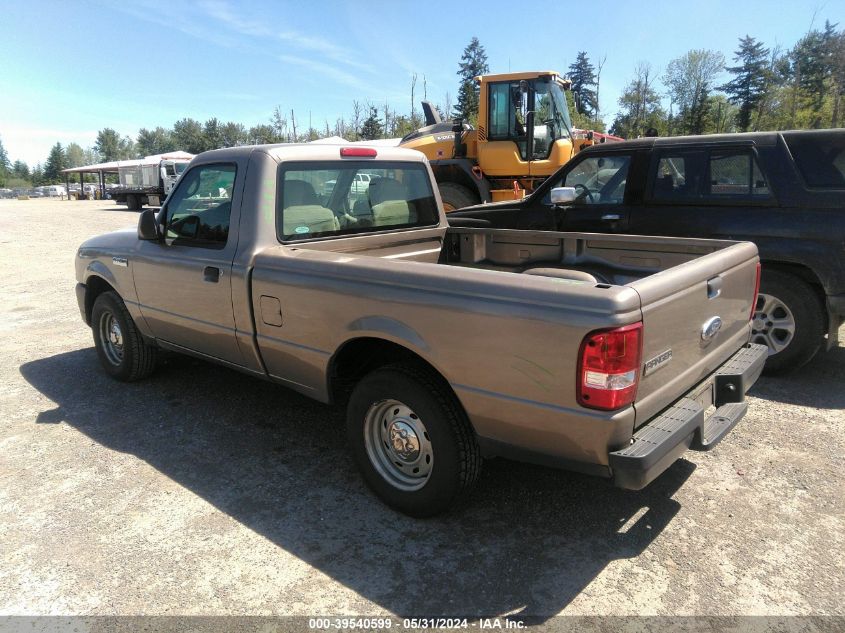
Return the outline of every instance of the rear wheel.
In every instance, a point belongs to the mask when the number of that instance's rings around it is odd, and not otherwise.
[[[766,345],[769,349],[769,354],[765,367],[766,374],[776,374],[796,369],[809,361],[819,349],[824,335],[824,324],[823,307],[816,294],[809,286],[796,276],[776,270],[764,271],[752,321],[752,342]]]
[[[129,194],[127,197],[127,206],[129,210],[140,210],[141,206],[139,197],[135,194]]]
[[[354,389],[349,401],[347,413],[347,434],[354,458],[368,485],[388,505],[411,516],[424,517],[440,513],[459,503],[474,486],[481,469],[481,456],[474,434],[463,410],[448,385],[430,371],[412,364],[397,364],[378,369],[364,377]]]
[[[449,213],[458,209],[480,203],[478,196],[465,186],[449,182],[445,182],[438,185],[445,212]]]
[[[92,309],[91,322],[96,350],[104,370],[112,377],[125,382],[137,381],[150,375],[155,369],[157,350],[145,342],[138,331],[124,303],[115,292],[105,292],[98,296]]]

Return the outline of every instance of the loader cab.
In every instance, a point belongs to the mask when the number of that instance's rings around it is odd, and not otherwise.
[[[553,72],[543,73],[517,73],[480,78],[478,141],[478,161],[487,175],[493,177],[509,177],[513,176],[545,178],[570,159],[573,153],[572,128],[565,92],[569,89],[569,82],[561,79]]]

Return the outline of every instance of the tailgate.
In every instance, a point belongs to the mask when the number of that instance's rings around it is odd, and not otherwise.
[[[636,410],[636,426],[642,425],[715,370],[748,341],[750,332],[750,315],[756,282],[758,258],[756,246],[747,242],[741,242],[629,284],[640,295],[643,315],[643,339],[642,370],[634,406]]]

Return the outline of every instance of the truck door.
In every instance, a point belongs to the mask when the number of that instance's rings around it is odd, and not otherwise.
[[[632,166],[633,154],[629,152],[611,152],[604,154],[594,154],[585,156],[573,164],[553,183],[551,187],[575,187],[577,198],[573,204],[558,210],[558,229],[564,231],[582,232],[623,233],[627,232],[630,212],[627,195],[629,176]],[[546,191],[543,203],[550,205],[550,186]]]
[[[166,237],[163,242],[141,241],[136,255],[130,262],[141,311],[152,332],[160,341],[238,365],[243,365],[243,360],[236,340],[231,291],[231,270],[237,244],[236,234],[229,235],[230,224],[237,227],[240,205],[240,195],[234,185],[237,173],[236,164],[219,163],[199,165],[189,170],[180,181],[161,213],[162,227]]]

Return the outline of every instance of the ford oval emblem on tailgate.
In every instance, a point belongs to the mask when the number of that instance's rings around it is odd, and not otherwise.
[[[701,339],[706,342],[708,342],[716,336],[722,327],[722,319],[718,316],[714,316],[703,324],[701,332]]]

